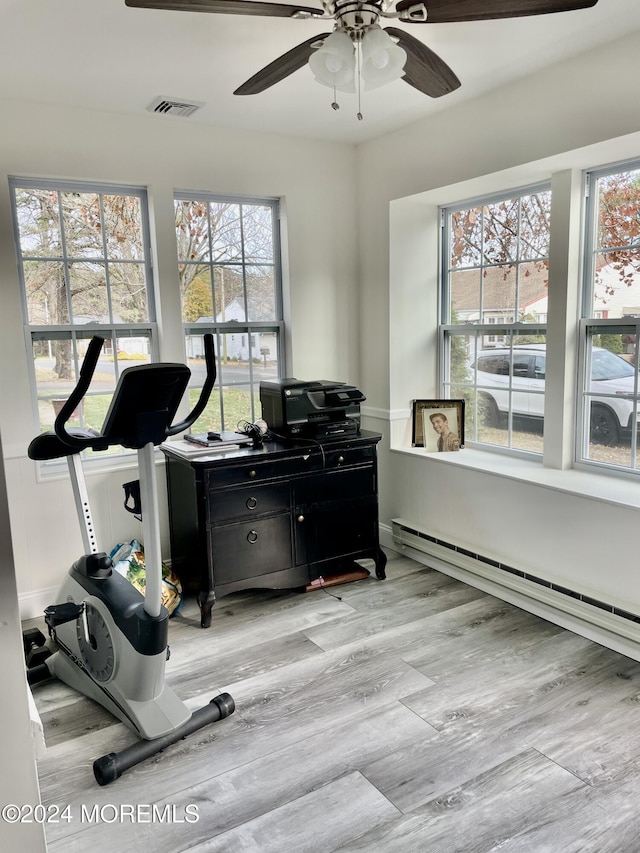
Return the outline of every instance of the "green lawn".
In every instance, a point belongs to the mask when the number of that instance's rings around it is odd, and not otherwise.
[[[224,411],[224,426],[221,422],[219,389],[214,388],[204,413],[192,428],[192,432],[201,432],[224,429],[234,430],[240,421],[252,419],[250,392],[244,389],[226,388],[223,393]],[[82,403],[84,425],[98,430],[102,427],[112,396],[99,394],[86,396]],[[43,416],[42,430],[50,429],[55,415],[49,399],[41,400],[43,411],[47,413],[47,420]],[[199,389],[189,389],[190,406],[194,407],[199,395]],[[255,417],[259,417],[261,411],[257,392],[255,398]]]

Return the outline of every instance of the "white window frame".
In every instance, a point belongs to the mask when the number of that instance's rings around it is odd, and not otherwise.
[[[451,386],[461,384],[450,380],[450,347],[453,336],[476,338],[475,352],[484,349],[487,341],[499,348],[511,348],[519,335],[540,336],[547,334],[547,323],[525,323],[506,320],[504,316],[487,317],[487,322],[450,323],[451,299],[449,284],[450,261],[450,229],[451,215],[455,212],[507,200],[515,199],[543,192],[551,192],[551,181],[545,181],[472,198],[440,207],[440,264],[439,268],[440,296],[438,338],[438,384],[444,397],[451,398]],[[491,444],[478,439],[477,419],[474,430],[465,429],[467,444],[486,450],[532,458],[541,458],[541,452],[520,449],[513,446],[512,378],[510,375],[508,391],[510,401],[507,419],[507,445]],[[476,377],[468,386],[473,396],[473,404],[477,411],[479,393]],[[514,266],[532,262],[526,259],[519,259],[513,262]],[[494,266],[505,266],[501,264],[488,265],[481,262],[479,270]],[[548,256],[535,260],[550,260]],[[480,304],[480,312],[484,307]]]
[[[23,310],[25,341],[28,357],[29,376],[35,434],[41,428],[38,401],[38,392],[34,359],[32,355],[34,342],[43,340],[62,339],[71,340],[73,368],[77,382],[82,361],[78,353],[78,340],[88,340],[95,335],[111,340],[114,359],[115,383],[123,369],[131,365],[125,361],[119,362],[116,342],[118,338],[140,335],[148,337],[151,362],[158,359],[155,291],[153,273],[147,190],[140,186],[67,180],[22,178],[12,175],[9,179],[10,196]],[[139,199],[144,257],[139,263],[143,264],[145,277],[148,320],[141,323],[103,323],[95,321],[57,325],[33,325],[29,320],[24,269],[24,260],[45,260],[49,259],[22,255],[15,192],[21,189],[35,189],[50,190],[62,193],[88,193],[102,195],[130,195]],[[75,258],[68,254],[63,236],[61,255],[51,259],[67,265],[71,260],[80,261],[94,260],[85,257]],[[107,460],[110,465],[120,457],[130,457],[133,452],[120,447],[120,452],[110,452]],[[87,461],[94,464],[103,457],[99,454],[95,456],[88,455]],[[60,460],[39,464],[49,467],[60,466]],[[99,261],[109,264],[109,257],[105,250]],[[102,243],[106,247],[106,237]]]
[[[255,397],[260,383],[254,376],[254,359],[260,357],[259,349],[254,353],[256,334],[272,333],[276,336],[278,377],[286,375],[285,360],[285,331],[283,301],[282,270],[282,258],[280,232],[280,200],[276,198],[267,198],[219,195],[214,193],[179,190],[174,192],[173,204],[179,201],[214,203],[227,203],[241,205],[256,205],[270,207],[272,211],[273,233],[273,256],[275,299],[275,316],[273,320],[263,321],[218,321],[191,323],[183,322],[183,331],[185,339],[191,335],[201,335],[209,331],[214,336],[217,352],[221,351],[221,338],[227,334],[239,334],[246,337],[249,353],[250,394],[251,406],[246,418],[253,422],[262,415],[255,407]],[[223,429],[235,429],[236,423],[226,423],[225,416],[224,387],[221,383],[216,383],[220,397],[220,422]],[[217,266],[226,266],[225,262],[210,261],[197,261],[198,266],[209,266],[213,282],[213,269]],[[246,307],[247,293],[246,280],[242,288]],[[240,265],[243,270],[252,263],[243,261]],[[225,387],[232,387],[235,383],[225,381]],[[178,264],[184,263],[185,259],[178,257]]]
[[[640,474],[640,451],[637,428],[629,431],[630,449],[629,465],[619,465],[605,461],[599,461],[589,457],[589,449],[591,428],[588,401],[591,395],[589,388],[591,340],[595,334],[634,334],[640,342],[640,319],[636,317],[602,317],[603,311],[593,309],[596,258],[602,250],[597,240],[598,179],[619,173],[640,171],[640,159],[636,158],[590,169],[584,172],[584,193],[585,197],[582,278],[581,316],[578,324],[577,419],[576,425],[575,466],[587,470],[597,470],[636,477]],[[640,416],[639,359],[639,348],[637,344],[632,363],[635,367],[632,421]],[[625,248],[636,249],[632,244]],[[640,244],[637,249],[640,256]]]

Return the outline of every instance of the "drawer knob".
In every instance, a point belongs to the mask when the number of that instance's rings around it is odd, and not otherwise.
[[[344,463],[345,459],[344,460],[344,456],[340,455],[342,456],[339,456],[337,461],[339,465],[340,464]]]
[[[249,469],[248,475],[250,478],[254,478],[256,475],[256,471],[255,469],[251,469],[250,471]]]
[[[305,515],[301,514],[297,517],[298,522],[303,522],[304,520],[304,516]]]
[[[258,503],[258,500],[254,497],[252,496],[247,499],[246,503],[247,509],[251,510],[255,509]]]
[[[247,536],[247,540],[250,544],[254,544],[258,539],[258,535],[257,531],[253,530],[249,531],[249,532]]]

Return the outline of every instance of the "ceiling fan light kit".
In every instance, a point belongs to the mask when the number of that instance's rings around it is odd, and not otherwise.
[[[402,77],[407,58],[407,52],[397,45],[389,35],[380,28],[376,27],[366,31],[362,39],[362,61],[361,76],[367,91],[394,81]]]
[[[327,37],[312,54],[307,62],[316,80],[323,85],[342,91],[351,93],[355,92],[355,46],[347,33],[341,30],[337,30]]]
[[[198,13],[231,14],[334,21],[334,32],[317,35],[296,46],[263,68],[235,90],[236,95],[259,94],[308,64],[317,82],[334,89],[360,95],[361,89],[370,90],[400,79],[422,93],[434,98],[449,94],[462,84],[445,61],[419,40],[398,27],[380,28],[380,18],[396,18],[400,23],[413,25],[480,21],[582,10],[595,6],[598,0],[371,0],[321,0],[322,8],[257,0],[124,0],[128,7]],[[363,116],[358,108],[358,119]],[[337,109],[334,96],[333,108]]]

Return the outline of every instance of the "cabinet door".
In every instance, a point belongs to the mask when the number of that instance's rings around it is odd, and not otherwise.
[[[296,564],[311,563],[342,557],[348,558],[375,547],[377,543],[377,530],[378,516],[377,499],[375,494],[356,499],[347,499],[316,503],[305,507],[297,507],[297,514],[295,518],[295,534]]]

